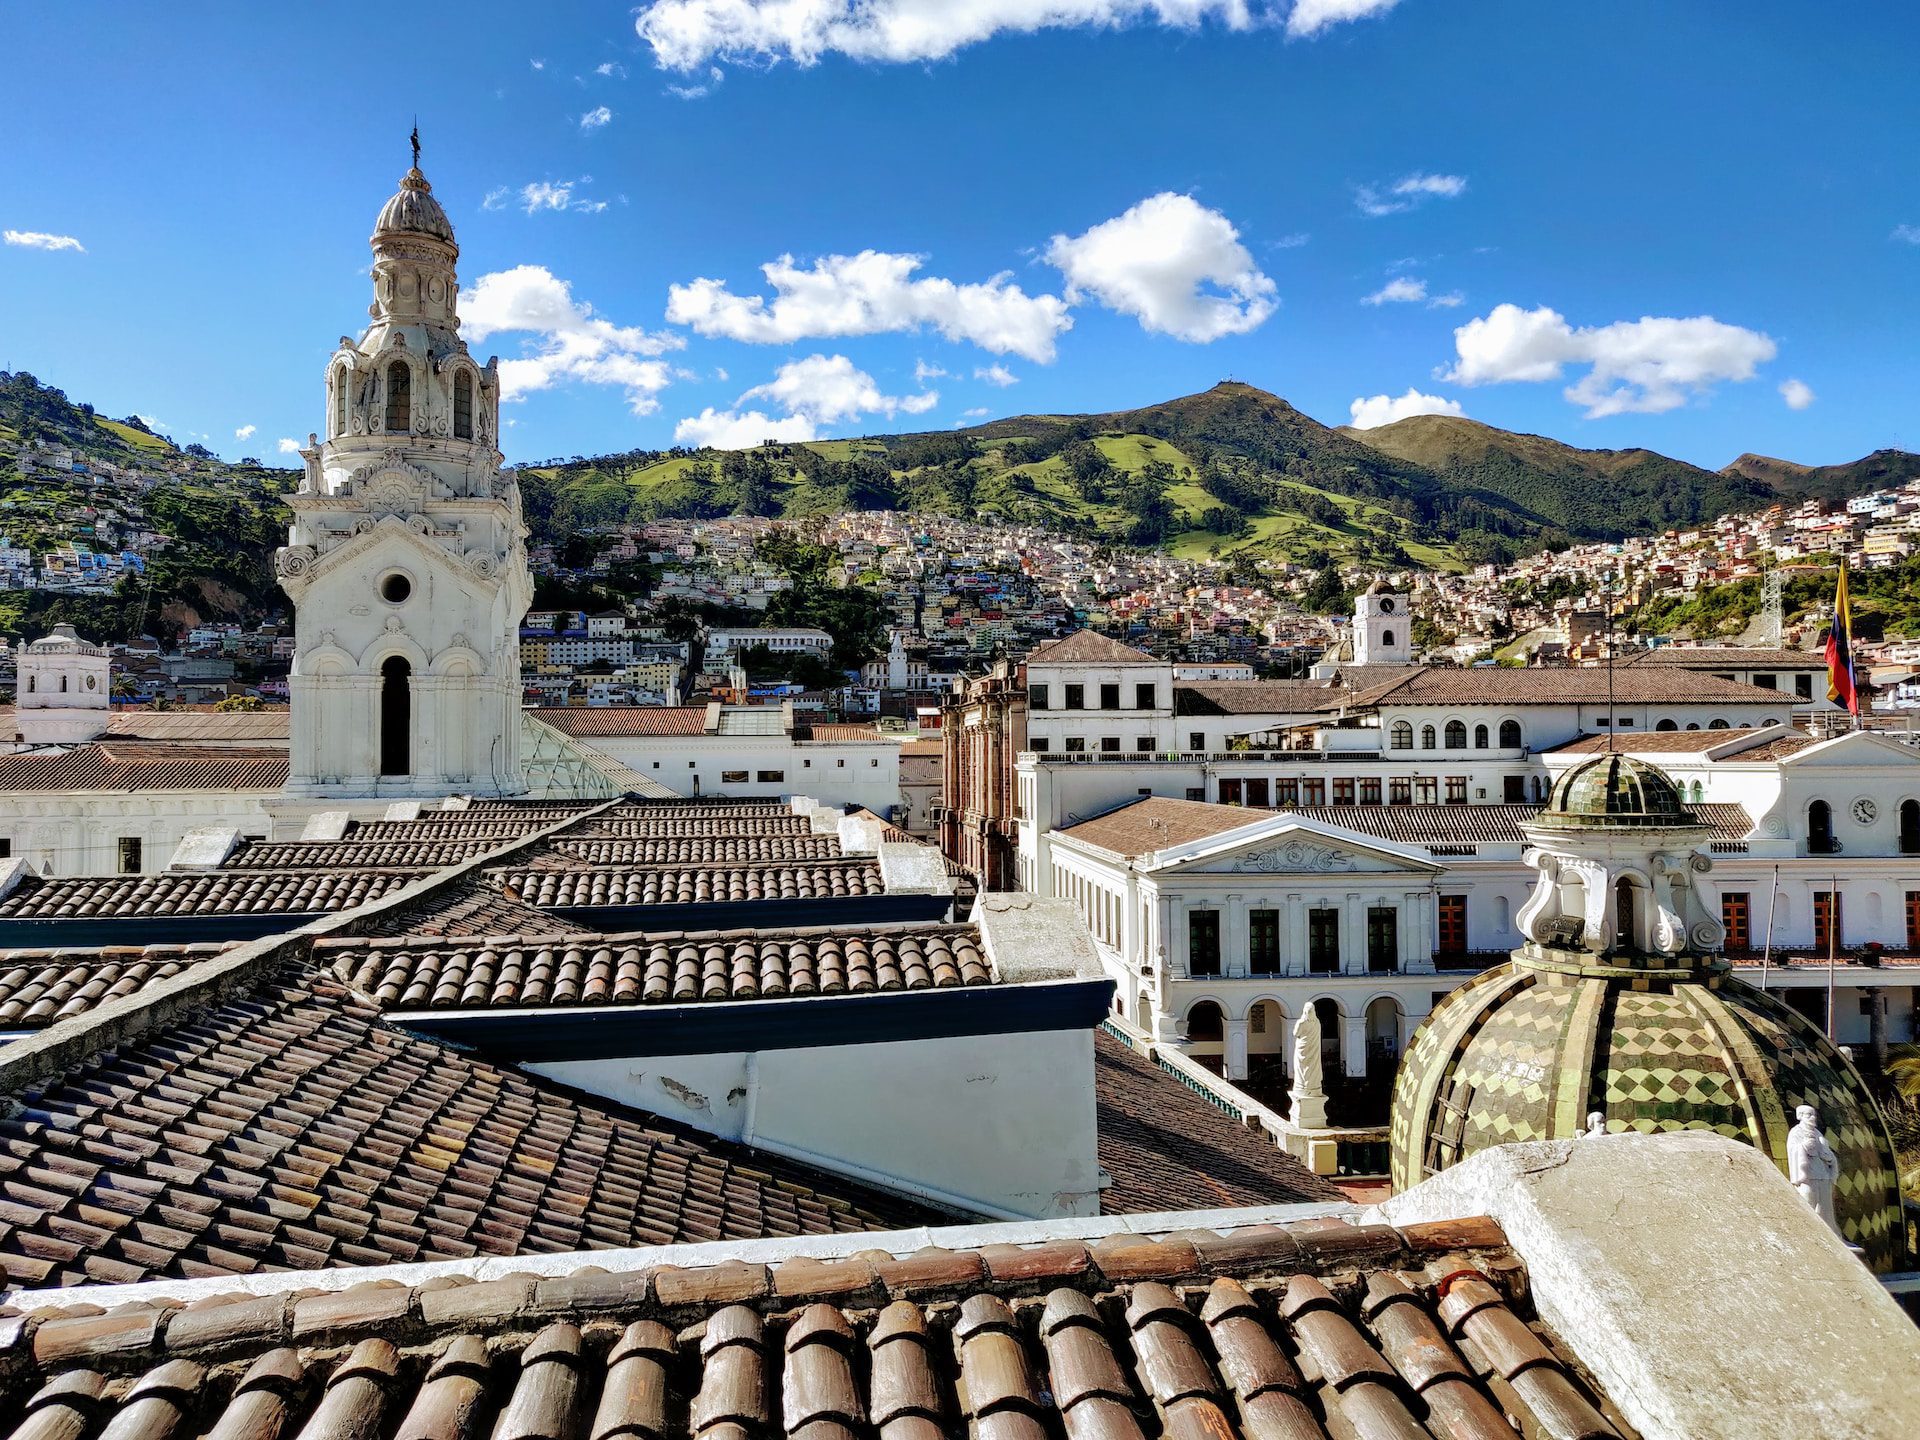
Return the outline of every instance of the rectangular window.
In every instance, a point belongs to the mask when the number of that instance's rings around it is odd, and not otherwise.
[[[1189,914],[1189,972],[1195,976],[1218,976],[1220,972],[1220,912],[1213,910],[1196,910]]]
[[[138,837],[120,837],[117,842],[117,850],[118,872],[124,874],[136,874],[142,871],[142,840]]]
[[[726,784],[738,784],[747,783],[749,772],[745,770],[724,770],[721,774],[721,783]]]
[[[1316,778],[1303,779],[1301,786],[1302,794],[1302,803],[1307,806],[1321,806],[1325,804],[1325,780]]]
[[[1242,781],[1237,778],[1224,778],[1219,781],[1219,803],[1226,805],[1240,805],[1244,803]]]
[[[1360,786],[1360,804],[1379,806],[1382,799],[1382,789],[1380,780],[1376,778],[1361,779]]]
[[[1135,709],[1153,709],[1156,705],[1156,686],[1151,683],[1136,683]]]
[[[1116,710],[1120,708],[1120,685],[1116,683],[1104,683],[1099,686],[1100,694],[1100,708],[1104,710]]]
[[[1418,803],[1425,804],[1438,803],[1438,782],[1435,777],[1423,776],[1415,778],[1415,797]]]
[[[1752,678],[1755,686],[1762,688],[1777,689],[1777,678],[1773,673],[1754,673]]]
[[[1330,908],[1312,908],[1308,913],[1309,972],[1317,974],[1338,973],[1340,966],[1340,911]]]
[[[1280,970],[1279,913],[1273,909],[1255,909],[1249,911],[1249,972],[1254,975],[1277,975]]]
[[[1332,783],[1333,804],[1338,805],[1353,805],[1356,799],[1356,782],[1350,778],[1335,778]]]
[[[1906,946],[1909,952],[1920,952],[1920,891],[1908,891],[1905,895]]]
[[[4,859],[11,858],[12,854],[11,838],[0,838],[0,859]]]
[[[1051,744],[1047,737],[1032,737],[1029,741],[1030,749],[1036,753],[1047,753]]]
[[[1276,793],[1276,803],[1282,807],[1298,806],[1300,797],[1299,780],[1292,778],[1283,778],[1275,781]]]
[[[1524,785],[1525,777],[1520,775],[1508,775],[1503,778],[1503,798],[1506,803],[1524,803],[1525,799]]]
[[[1245,792],[1246,802],[1250,807],[1267,808],[1269,804],[1269,782],[1265,777],[1250,778],[1245,781]]]
[[[1813,692],[1813,676],[1809,674],[1798,674],[1795,678],[1795,685],[1796,695],[1802,699],[1811,699]]]
[[[1836,951],[1844,946],[1844,919],[1840,893],[1832,891],[1816,891],[1813,896],[1814,918],[1814,944],[1816,951],[1823,955],[1831,949]]]
[[[1205,786],[1186,787],[1185,798],[1190,801],[1205,802]]]
[[[1049,687],[1045,684],[1030,684],[1028,688],[1030,709],[1036,711],[1044,711],[1048,709],[1048,693]]]
[[[1084,692],[1084,686],[1079,684],[1067,684],[1065,688],[1065,709],[1070,710],[1081,710],[1085,709]]]
[[[1137,736],[1135,740],[1135,750],[1139,753],[1151,753],[1154,749],[1154,736]]]
[[[1086,748],[1085,737],[1073,736],[1065,738],[1065,748],[1068,753],[1083,753]]]
[[[1396,805],[1410,804],[1412,792],[1411,779],[1407,777],[1392,777],[1389,782],[1389,802]]]
[[[1438,895],[1438,949],[1441,954],[1451,956],[1465,955],[1468,948],[1467,912],[1467,896],[1458,894],[1448,895]]]
[[[1750,897],[1749,892],[1725,892],[1721,900],[1722,921],[1725,929],[1725,948],[1728,952],[1739,953],[1751,950]]]
[[[1368,971],[1375,973],[1387,973],[1397,969],[1399,961],[1397,923],[1397,909],[1391,906],[1375,906],[1368,909]]]
[[[1448,776],[1445,780],[1446,802],[1450,804],[1467,803],[1467,782],[1466,777],[1458,776]]]
[[[761,783],[779,783],[784,781],[784,770],[769,770],[763,769],[756,772],[756,780]]]
[[[1116,736],[1106,736],[1100,738],[1100,748],[1103,753],[1120,753],[1120,738]]]
[[[1201,751],[1205,749],[1205,740],[1203,732],[1190,732],[1188,749],[1194,751]]]

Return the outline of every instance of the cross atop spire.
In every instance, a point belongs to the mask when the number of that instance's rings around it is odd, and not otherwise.
[[[410,138],[413,168],[418,169],[420,154],[420,142],[417,122],[417,118],[411,132]]]

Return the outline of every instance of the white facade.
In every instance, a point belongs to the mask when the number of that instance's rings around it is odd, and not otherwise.
[[[1178,747],[1173,701],[1174,667],[1168,662],[1145,659],[1136,662],[1072,663],[1059,664],[1028,662],[1028,744],[1038,752],[1057,754],[1166,754]]]
[[[1382,664],[1411,664],[1414,659],[1412,631],[1411,597],[1375,590],[1362,595],[1357,601],[1353,635],[1354,662],[1359,665]]]
[[[43,790],[0,792],[0,867],[8,857],[24,860],[38,876],[61,876],[159,872],[167,868],[177,846],[189,832],[211,827],[259,838],[283,838],[268,810],[278,798],[278,791],[193,789],[107,792]]]
[[[15,716],[22,744],[35,745],[84,743],[106,733],[110,715],[110,657],[106,647],[82,640],[71,625],[62,623],[43,639],[17,646]]]
[[[769,733],[656,736],[593,736],[587,742],[596,750],[678,794],[778,799],[800,794],[834,805],[858,805],[886,817],[901,802],[899,744],[877,735],[873,740],[805,740],[775,729]]]
[[[382,211],[373,234],[373,322],[357,342],[344,336],[326,371],[326,438],[302,451],[305,466],[288,543],[275,557],[280,582],[295,604],[297,645],[290,682],[292,724],[290,795],[322,798],[515,794],[526,789],[520,754],[518,625],[532,597],[518,490],[497,449],[498,363],[476,363],[458,334],[454,232],[417,166]]]

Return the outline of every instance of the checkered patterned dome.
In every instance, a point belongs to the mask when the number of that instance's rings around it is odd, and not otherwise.
[[[1904,1243],[1895,1157],[1882,1117],[1858,1073],[1819,1030],[1774,996],[1732,977],[1720,966],[1651,973],[1547,962],[1520,955],[1450,994],[1418,1029],[1397,1074],[1391,1122],[1393,1184],[1396,1192],[1495,1144],[1577,1137],[1591,1111],[1604,1114],[1608,1133],[1705,1129],[1761,1147],[1786,1171],[1788,1134],[1797,1105],[1812,1104],[1841,1163],[1835,1206],[1846,1239],[1862,1248],[1875,1270],[1895,1269]]]
[[[1546,807],[1533,823],[1544,828],[1573,829],[1601,828],[1683,827],[1700,825],[1701,821],[1686,805],[1673,781],[1660,768],[1626,755],[1607,753],[1571,768],[1556,782]]]

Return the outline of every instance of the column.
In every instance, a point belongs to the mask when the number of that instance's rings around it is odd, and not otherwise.
[[[1225,1078],[1230,1081],[1241,1081],[1248,1078],[1248,1019],[1225,1019],[1224,1026],[1224,1066]]]
[[[1245,978],[1248,974],[1248,940],[1244,897],[1231,893],[1225,898],[1222,941],[1222,974],[1229,978]],[[1242,1050],[1244,1055],[1244,1022],[1242,1022]]]
[[[1359,1015],[1341,1017],[1344,1072],[1347,1076],[1355,1078],[1364,1077],[1366,1073],[1366,1021],[1364,1012]]]
[[[1303,976],[1308,970],[1307,943],[1307,923],[1303,897],[1298,894],[1287,894],[1285,902],[1285,925],[1282,970],[1286,976]]]
[[[1364,973],[1366,969],[1364,908],[1359,893],[1349,892],[1343,897],[1341,928],[1341,972],[1350,974]]]
[[[1165,940],[1167,978],[1187,978],[1189,974],[1188,939],[1184,899],[1179,896],[1171,896],[1166,900],[1168,933]]]
[[[1434,972],[1433,953],[1435,941],[1435,901],[1431,891],[1415,891],[1408,896],[1408,913],[1412,932],[1408,949],[1409,959],[1407,967],[1410,973],[1429,974]]]

